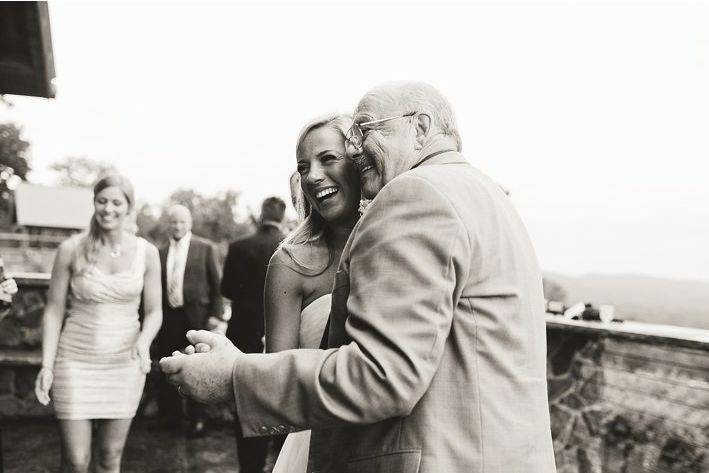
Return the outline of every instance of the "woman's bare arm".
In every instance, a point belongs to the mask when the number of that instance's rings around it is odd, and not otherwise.
[[[75,250],[75,242],[71,239],[65,241],[59,246],[52,271],[46,304],[43,317],[42,352],[42,367],[53,371],[60,333],[65,315],[67,297],[71,275],[71,266],[73,254]]]
[[[269,353],[298,348],[299,342],[300,318],[303,296],[303,289],[302,284],[304,276],[290,268],[293,262],[283,249],[279,249],[272,257],[267,270],[264,295],[266,352]]]
[[[144,301],[144,316],[140,338],[145,344],[149,347],[161,327],[163,317],[162,308],[161,266],[158,251],[154,245],[148,244],[146,250],[146,267],[144,277],[143,299]]]

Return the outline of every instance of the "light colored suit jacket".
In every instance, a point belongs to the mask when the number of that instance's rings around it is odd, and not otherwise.
[[[333,473],[463,472],[468,473],[555,473],[547,398],[545,321],[540,270],[525,228],[501,188],[465,161],[459,153],[449,151],[388,182],[364,213],[345,247],[335,281],[329,335],[330,350],[293,350],[271,355],[247,355],[234,366],[234,388],[239,419],[245,435],[265,435],[313,427],[309,471]]]

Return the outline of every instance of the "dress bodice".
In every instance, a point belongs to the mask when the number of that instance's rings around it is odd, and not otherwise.
[[[95,323],[121,324],[137,322],[137,314],[144,282],[146,242],[143,238],[137,238],[136,251],[130,269],[113,274],[106,273],[91,265],[71,273],[69,300],[69,318],[89,318]]]
[[[331,299],[331,294],[325,294],[312,302],[301,311],[299,338],[299,348],[318,348],[320,344],[330,311]]]
[[[90,419],[126,419],[134,416],[140,401],[146,377],[140,367],[140,361],[134,357],[135,345],[140,333],[139,309],[145,269],[146,241],[138,237],[134,258],[128,270],[113,274],[106,273],[91,265],[87,265],[79,251],[79,237],[75,237],[73,263],[69,285],[67,314],[60,336],[54,368],[54,382],[52,387],[55,411],[59,419],[75,420]]]

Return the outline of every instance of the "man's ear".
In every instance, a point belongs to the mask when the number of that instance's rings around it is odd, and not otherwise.
[[[414,116],[414,123],[416,131],[416,149],[422,149],[427,140],[430,135],[431,129],[431,119],[429,115],[424,113],[420,113]]]

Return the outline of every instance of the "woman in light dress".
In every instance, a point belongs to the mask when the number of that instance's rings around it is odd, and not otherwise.
[[[43,324],[42,367],[36,380],[35,393],[42,404],[49,404],[51,391],[60,432],[62,449],[62,472],[89,472],[93,439],[97,442],[97,458],[93,461],[96,473],[119,472],[122,454],[128,432],[142,394],[146,374],[150,369],[149,347],[162,322],[160,270],[158,251],[152,244],[128,231],[135,202],[132,187],[128,180],[118,175],[109,175],[98,181],[93,190],[95,208],[88,233],[71,237],[60,245],[53,268]],[[141,297],[144,303],[144,318],[141,326],[138,313]],[[95,440],[92,433],[95,426]]]
[[[318,348],[320,343],[330,310],[330,293],[342,250],[357,219],[360,196],[360,177],[356,169],[345,154],[345,136],[352,123],[350,116],[336,115],[314,120],[305,126],[298,139],[296,150],[297,166],[300,184],[295,200],[302,222],[285,240],[270,261],[266,278],[265,295],[265,316],[266,352],[274,352],[297,348]],[[311,431],[302,431],[288,435],[272,473],[306,473]]]

